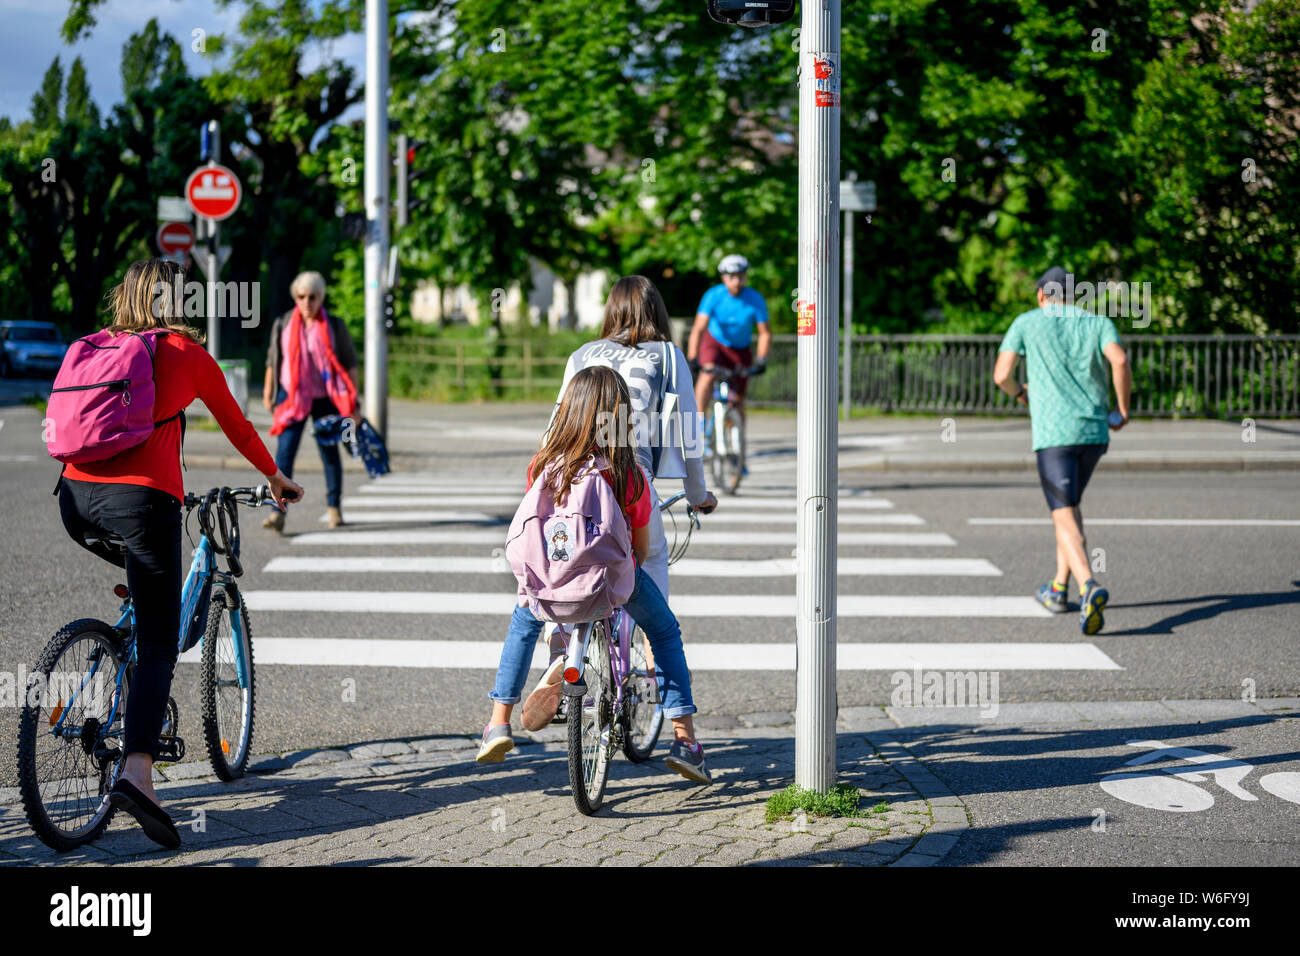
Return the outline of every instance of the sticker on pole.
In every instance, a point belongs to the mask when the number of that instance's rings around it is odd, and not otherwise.
[[[801,300],[798,304],[797,335],[816,335],[816,304],[811,302],[805,302]]]
[[[195,240],[194,232],[191,226],[184,222],[166,222],[161,224],[157,232],[156,239],[158,249],[165,256],[175,256],[188,252],[193,248]]]
[[[214,220],[223,220],[233,214],[239,205],[242,191],[238,178],[232,171],[216,164],[197,168],[187,180],[185,194],[190,207],[200,216]]]
[[[840,95],[840,74],[837,54],[812,53],[814,92],[814,102],[816,107],[837,107],[841,106]]]

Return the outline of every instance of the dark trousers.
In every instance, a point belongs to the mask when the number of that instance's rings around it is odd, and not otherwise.
[[[125,714],[125,752],[157,756],[157,745],[177,658],[182,586],[181,553],[181,502],[166,492],[144,486],[65,480],[61,481],[59,503],[64,526],[76,542],[125,570],[134,605],[137,646],[137,664],[127,699]],[[127,555],[86,544],[86,535],[95,536],[106,533],[120,536],[126,544]]]
[[[342,466],[338,444],[326,445],[318,441],[317,445],[322,461],[326,486],[326,499],[328,507],[339,507],[341,502],[342,482]],[[306,423],[305,418],[288,426],[280,435],[275,459],[277,465],[286,476],[292,478],[294,463]],[[339,413],[335,405],[327,398],[317,398],[313,403],[310,414],[313,421]],[[282,387],[276,401],[277,405],[285,400],[287,394]]]

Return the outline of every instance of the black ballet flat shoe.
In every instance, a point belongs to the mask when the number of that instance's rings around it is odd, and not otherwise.
[[[141,792],[138,788],[125,779],[119,779],[108,793],[111,806],[131,814],[150,839],[168,849],[178,849],[181,844],[181,838],[170,816]]]

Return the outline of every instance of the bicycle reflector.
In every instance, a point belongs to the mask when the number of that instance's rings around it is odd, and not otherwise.
[[[711,18],[717,22],[746,27],[760,27],[784,22],[790,19],[794,13],[795,0],[708,0],[707,10]]]
[[[129,595],[129,590],[127,586],[123,584],[119,584],[114,587],[113,592],[119,599],[126,599]]]
[[[578,683],[581,677],[580,671],[575,667],[570,667],[565,669],[563,676],[566,682],[572,684]]]

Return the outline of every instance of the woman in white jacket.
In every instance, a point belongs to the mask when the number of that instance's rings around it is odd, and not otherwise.
[[[666,307],[655,285],[643,276],[627,276],[616,282],[608,298],[599,338],[576,349],[569,358],[559,393],[562,397],[572,377],[582,369],[595,365],[611,366],[627,383],[631,395],[638,461],[655,479],[681,478],[688,502],[703,514],[712,511],[718,501],[707,489],[704,474],[702,429],[689,366],[683,352],[672,342]],[[644,567],[666,599],[669,595],[668,548],[656,491],[654,495],[649,548]],[[681,428],[661,429],[665,408],[675,405],[680,414]]]

